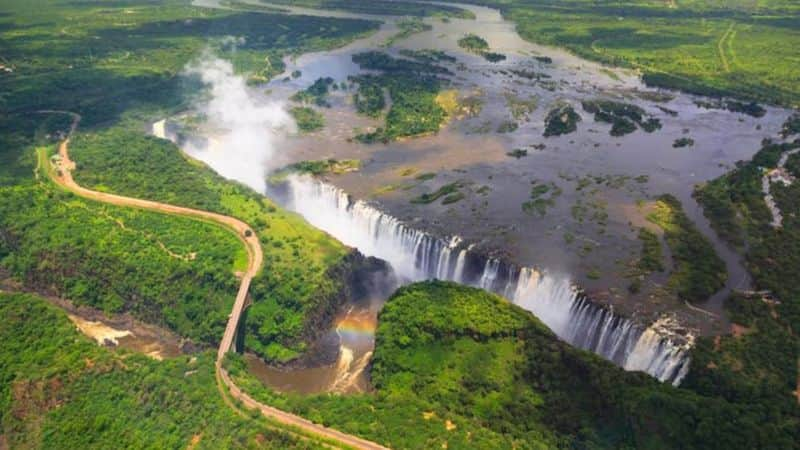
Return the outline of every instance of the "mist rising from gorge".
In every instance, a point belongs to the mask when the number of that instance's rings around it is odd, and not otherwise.
[[[205,146],[189,143],[185,149],[191,155],[207,164],[224,177],[240,181],[261,193],[265,190],[265,176],[276,154],[275,141],[276,133],[282,130],[294,131],[295,127],[294,121],[286,111],[284,103],[259,99],[247,86],[245,77],[236,74],[231,63],[206,51],[199,59],[189,64],[185,71],[186,75],[198,77],[208,88],[208,96],[195,105],[195,109],[205,115],[209,133],[204,133],[208,140]]]

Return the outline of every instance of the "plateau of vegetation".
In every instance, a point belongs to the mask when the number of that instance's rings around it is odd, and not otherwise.
[[[673,148],[681,148],[690,147],[694,146],[695,142],[692,138],[684,137],[675,140],[672,145]]]
[[[738,163],[735,169],[720,177],[697,187],[693,193],[704,209],[704,213],[709,219],[714,230],[724,239],[736,247],[744,247],[746,243],[757,250],[748,253],[752,271],[759,272],[758,267],[768,262],[767,257],[776,262],[767,265],[774,266],[775,271],[791,270],[793,257],[791,247],[793,242],[792,221],[787,221],[780,234],[769,225],[772,218],[764,200],[761,182],[763,170],[776,167],[782,154],[796,148],[800,147],[800,143],[777,144],[766,140],[761,150],[755,154],[751,161]],[[777,287],[780,275],[775,272],[775,277],[768,285]]]
[[[732,377],[719,379],[726,383],[716,390],[714,369],[703,368],[689,374],[691,388],[675,388],[662,384],[643,374],[626,372],[601,358],[566,345],[529,313],[486,291],[432,280],[402,288],[391,297],[380,314],[372,372],[373,393],[348,396],[325,395],[305,396],[273,392],[248,373],[244,359],[233,355],[225,362],[238,384],[260,400],[296,412],[317,421],[395,448],[500,448],[714,448],[719,445],[741,448],[756,448],[762,445],[790,445],[797,436],[797,405],[783,385],[780,403],[767,403],[779,396],[774,392],[765,393],[769,398],[760,397],[755,389],[745,401],[736,398],[737,390],[746,386]],[[722,354],[704,346],[704,361],[718,361]],[[769,355],[762,355],[758,361],[768,361]],[[763,422],[763,413],[774,419]]]
[[[692,222],[684,213],[680,201],[668,193],[657,197],[653,212],[647,215],[647,219],[664,230],[664,237],[671,251],[673,262],[669,283],[681,299],[696,303],[704,301],[724,286],[728,276],[724,263],[716,253],[710,242],[696,228]]]
[[[30,288],[71,299],[77,304],[91,306],[110,313],[128,312],[145,321],[166,326],[195,341],[213,344],[221,337],[238,285],[233,271],[245,269],[246,257],[239,241],[227,230],[188,219],[104,205],[80,199],[49,184],[0,188],[0,267]]]
[[[62,311],[41,298],[25,294],[0,293],[0,338],[4,343],[0,351],[0,430],[5,444],[12,448],[192,448],[202,449],[235,448],[310,449],[317,445],[277,431],[262,421],[237,414],[224,403],[216,384],[214,366],[215,354],[211,351],[159,361],[137,354],[106,349],[80,334]]]
[[[582,101],[583,109],[587,112],[594,114],[595,121],[599,121],[613,124],[609,135],[616,136],[622,136],[633,132],[637,129],[637,125],[646,132],[650,133],[659,129],[662,127],[660,120],[653,117],[648,117],[646,112],[642,108],[632,104],[621,103],[608,100]]]
[[[545,129],[543,135],[545,137],[558,136],[571,133],[577,131],[577,123],[583,120],[570,104],[564,104],[554,107],[549,111],[545,119]]]
[[[761,188],[763,170],[775,167],[783,153],[800,147],[800,143],[785,143],[779,144],[766,141],[751,161],[739,163],[733,171],[696,188],[695,194],[715,230],[720,236],[738,247],[746,248],[746,261],[758,288],[769,290],[781,300],[780,307],[781,315],[789,320],[793,317],[800,317],[800,287],[787,282],[800,267],[798,252],[800,248],[800,223],[796,212],[800,206],[797,201],[800,190],[800,183],[793,183],[789,186],[773,182],[771,189],[778,207],[783,213],[784,219],[781,227],[776,228],[771,225],[772,216],[766,205]]]
[[[291,108],[289,111],[296,123],[299,130],[306,133],[318,131],[324,128],[325,124],[324,116],[319,112],[312,108],[303,106],[297,106]]]

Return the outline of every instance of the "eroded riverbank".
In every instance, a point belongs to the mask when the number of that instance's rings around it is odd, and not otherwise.
[[[97,309],[85,306],[77,306],[69,300],[38,292],[34,292],[52,304],[62,309],[80,332],[94,340],[100,345],[112,348],[119,348],[143,354],[158,360],[194,353],[202,349],[202,347],[164,328],[139,321],[128,314],[120,314],[108,315]],[[0,290],[8,292],[29,292],[10,279],[0,279]]]

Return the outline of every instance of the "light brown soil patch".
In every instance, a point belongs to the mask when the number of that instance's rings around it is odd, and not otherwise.
[[[74,323],[80,332],[93,339],[100,345],[104,345],[108,342],[118,345],[118,339],[132,334],[129,330],[119,330],[108,326],[100,322],[89,321],[74,315],[68,314],[68,318]]]
[[[193,435],[187,447],[187,450],[194,450],[201,441],[202,437],[202,433],[197,434]]]
[[[739,338],[745,335],[750,333],[752,330],[749,328],[738,324],[732,323],[731,326],[731,333],[734,337]]]

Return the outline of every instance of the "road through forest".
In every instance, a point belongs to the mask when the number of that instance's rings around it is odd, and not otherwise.
[[[80,115],[64,111],[40,111],[44,113],[58,113],[71,115],[73,119],[69,134],[59,145],[58,158],[54,158],[55,170],[45,170],[54,182],[81,197],[118,206],[131,207],[190,217],[219,224],[235,232],[240,240],[245,244],[248,255],[248,267],[242,277],[239,289],[217,353],[216,368],[218,381],[223,382],[232,397],[240,401],[246,408],[258,410],[267,418],[291,428],[299,429],[302,433],[337,443],[347,448],[374,450],[387,448],[377,444],[312,422],[306,419],[258,402],[237,387],[222,365],[225,354],[231,350],[252,279],[261,270],[263,262],[263,253],[258,237],[247,224],[238,219],[220,214],[148,200],[129,197],[91,190],[81,186],[74,181],[72,174],[76,164],[69,157],[69,141],[80,120]],[[229,402],[230,407],[237,408]]]

